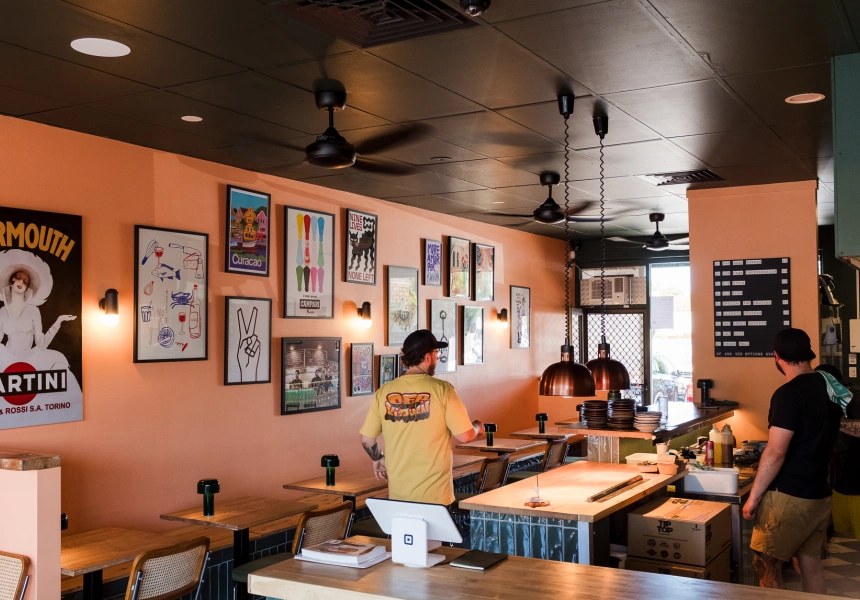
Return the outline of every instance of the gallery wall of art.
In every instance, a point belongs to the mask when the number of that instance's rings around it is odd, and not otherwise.
[[[60,327],[63,336],[79,323],[82,346],[83,420],[0,430],[0,446],[58,453],[62,456],[63,511],[69,514],[71,532],[118,524],[153,530],[168,527],[157,515],[198,502],[195,483],[203,477],[219,478],[224,499],[241,495],[292,497],[281,485],[320,474],[319,456],[328,453],[340,454],[342,469],[370,469],[357,434],[373,396],[350,394],[350,344],[372,344],[375,357],[396,355],[398,331],[389,331],[389,286],[411,285],[411,268],[418,273],[418,327],[429,327],[430,301],[456,302],[458,346],[465,339],[471,350],[465,362],[459,347],[456,368],[440,376],[455,384],[472,417],[497,423],[499,433],[525,427],[534,421],[540,372],[558,358],[563,319],[562,241],[467,220],[19,120],[0,117],[0,207],[82,216],[80,315]],[[282,338],[294,339],[341,338],[339,366],[340,408],[284,415],[283,351],[296,352]],[[494,277],[491,301],[449,296],[448,236],[493,247]],[[270,249],[266,266],[250,261],[227,262],[226,247],[262,239],[259,222],[253,228],[233,209],[234,223],[228,222],[227,185],[272,196],[264,232]],[[303,289],[315,283],[296,271],[297,261],[316,270],[316,285],[333,283],[333,319],[285,319],[285,285]],[[377,231],[375,286],[357,269],[345,280],[347,209],[378,216],[376,223],[354,220],[354,244],[364,249],[361,227]],[[513,349],[511,330],[497,327],[497,312],[506,308],[512,322],[511,285],[529,288],[531,324],[529,348]],[[246,374],[225,355],[225,325],[246,352],[270,364],[254,373],[264,384],[233,385]],[[334,248],[319,264],[319,219],[315,237],[303,217],[333,214]],[[425,239],[442,241],[442,286],[424,272]],[[110,287],[119,292],[119,323],[114,328],[105,324],[97,302]],[[196,361],[139,362],[167,343],[177,358],[194,349]],[[135,225],[208,235],[208,248],[196,248],[201,239],[150,230],[136,241]],[[463,333],[462,323],[475,324],[480,312],[462,306],[483,308],[483,346],[475,345],[477,329]],[[166,302],[171,334],[149,325]],[[307,236],[308,256],[302,244],[285,253],[285,235]],[[373,326],[364,328],[356,310],[369,301]],[[300,378],[320,376],[319,389],[330,390],[324,364],[319,373],[305,371]],[[405,279],[389,282],[389,266],[406,268]],[[467,284],[488,297],[486,275]],[[68,278],[55,276],[53,294],[62,295]],[[172,271],[179,271],[183,288],[167,286]],[[158,301],[146,300],[149,280],[152,292],[166,286]],[[135,324],[138,320],[140,350],[135,363]],[[303,216],[285,224],[289,206]],[[481,245],[481,261],[488,261],[488,251]],[[231,301],[228,316],[226,297],[251,298]],[[207,340],[203,358],[199,340]],[[368,357],[367,345],[356,356]],[[409,325],[404,313],[394,316]]]

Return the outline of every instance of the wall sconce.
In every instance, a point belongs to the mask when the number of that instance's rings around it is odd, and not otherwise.
[[[102,299],[99,300],[99,308],[104,312],[103,321],[106,325],[113,327],[117,325],[119,321],[118,308],[118,290],[111,288],[106,290],[105,295]]]
[[[505,307],[499,311],[497,316],[499,327],[503,329],[507,329],[509,325],[508,318],[508,311]]]
[[[357,310],[360,321],[362,327],[366,328],[370,328],[372,326],[371,311],[371,306],[370,302],[364,302]]]

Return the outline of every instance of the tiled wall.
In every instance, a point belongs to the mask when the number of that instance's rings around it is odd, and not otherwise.
[[[471,519],[470,536],[472,549],[476,549],[519,556],[567,562],[577,563],[578,521],[572,521],[539,517],[529,517],[489,512],[471,511]]]

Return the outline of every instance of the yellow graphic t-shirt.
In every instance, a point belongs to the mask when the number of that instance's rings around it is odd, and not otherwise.
[[[451,435],[459,435],[471,429],[472,425],[464,405],[451,384],[427,375],[404,375],[382,386],[376,393],[364,424],[360,431],[362,435],[373,438],[383,435],[385,442],[385,461],[388,474],[390,499],[448,505],[454,501],[452,474],[453,457],[450,445]]]

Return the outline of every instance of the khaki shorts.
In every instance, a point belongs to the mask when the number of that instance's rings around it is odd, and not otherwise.
[[[830,518],[832,499],[829,497],[821,499],[805,499],[774,491],[767,491],[762,497],[755,520],[750,547],[755,551],[783,561],[789,561],[795,554],[821,558],[826,548],[826,533]]]
[[[860,495],[843,495],[835,491],[833,493],[833,504],[832,509],[834,528],[837,532],[844,533],[852,533],[860,541]]]

